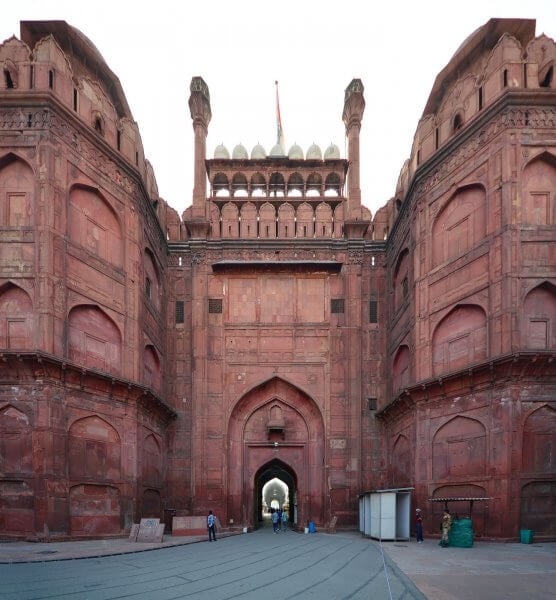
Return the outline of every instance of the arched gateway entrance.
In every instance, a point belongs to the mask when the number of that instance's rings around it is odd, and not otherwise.
[[[288,466],[278,459],[273,459],[258,470],[255,476],[255,485],[254,506],[255,510],[254,519],[255,524],[262,524],[264,516],[264,511],[270,508],[280,508],[288,511],[288,518],[291,526],[295,527],[297,523],[297,509],[296,476]],[[272,483],[276,481],[284,485],[286,491],[280,489],[280,485],[276,486],[279,490],[273,489]]]
[[[320,410],[312,398],[300,389],[280,378],[276,377],[250,390],[236,404],[229,419],[228,471],[229,475],[228,496],[228,516],[236,523],[241,523],[245,526],[258,527],[262,514],[262,486],[273,478],[278,478],[286,484],[289,490],[290,508],[290,521],[297,517],[298,526],[302,526],[310,520],[320,524],[325,522],[329,507],[325,497],[324,446],[324,427]]]

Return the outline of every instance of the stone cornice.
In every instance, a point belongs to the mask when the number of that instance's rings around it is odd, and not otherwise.
[[[376,417],[384,419],[390,419],[414,405],[417,401],[440,397],[449,397],[462,394],[462,389],[467,392],[497,385],[502,382],[521,381],[528,377],[534,378],[538,377],[537,370],[541,367],[548,376],[544,381],[545,386],[550,381],[549,377],[552,376],[552,381],[556,386],[556,351],[542,350],[536,351],[531,350],[504,354],[461,369],[444,373],[434,377],[419,381],[406,387],[395,396],[392,401],[377,412]]]
[[[323,251],[338,252],[355,250],[370,253],[384,251],[386,242],[382,241],[376,241],[357,239],[300,239],[247,240],[243,239],[196,240],[168,241],[168,253],[187,252],[194,252],[200,250],[224,251],[229,250],[260,251],[266,252],[274,250],[309,251]]]
[[[138,382],[110,374],[96,369],[90,368],[45,352],[34,350],[0,350],[0,364],[19,362],[31,363],[34,369],[34,379],[56,379],[60,381],[79,385],[83,390],[85,386],[84,381],[86,377],[95,379],[101,383],[103,388],[108,390],[111,397],[129,398],[131,396],[135,401],[143,403],[147,408],[156,409],[161,415],[163,419],[167,422],[177,417],[177,413],[169,406],[150,388]],[[54,367],[59,370],[57,376],[53,376],[50,369],[47,373],[47,367]],[[18,380],[19,383],[25,383],[25,381]],[[0,374],[3,373],[0,365]]]

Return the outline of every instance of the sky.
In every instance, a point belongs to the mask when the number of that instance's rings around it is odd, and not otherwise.
[[[181,214],[191,203],[193,183],[193,132],[188,105],[190,78],[201,75],[210,88],[212,115],[207,141],[207,158],[212,158],[216,146],[223,142],[230,151],[240,142],[250,151],[259,142],[268,152],[276,142],[275,80],[279,80],[280,106],[286,148],[297,142],[305,151],[314,142],[323,149],[334,142],[346,158],[345,129],[341,118],[345,88],[354,77],[362,79],[366,104],[360,136],[362,202],[374,213],[394,195],[400,170],[410,153],[413,136],[436,77],[463,41],[476,29],[493,17],[537,19],[537,33],[556,38],[556,0],[468,0],[462,3],[435,0],[375,2],[368,0],[283,0],[272,2],[257,0],[211,0],[191,2],[179,0],[96,0],[92,2],[57,0],[3,0],[0,27],[0,41],[19,34],[19,20],[61,19],[78,28],[96,45],[110,68],[119,78],[142,137],[145,155],[154,167],[160,196]]]

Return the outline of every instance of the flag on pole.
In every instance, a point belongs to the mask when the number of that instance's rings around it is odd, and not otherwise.
[[[284,139],[284,134],[281,121],[280,109],[279,100],[278,85],[278,81],[275,81],[276,89],[276,99],[277,121],[277,144],[281,146],[281,147],[285,152]]]

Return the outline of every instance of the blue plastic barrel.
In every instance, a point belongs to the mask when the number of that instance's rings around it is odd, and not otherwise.
[[[309,533],[315,533],[315,524],[314,522],[310,522],[309,525]]]

